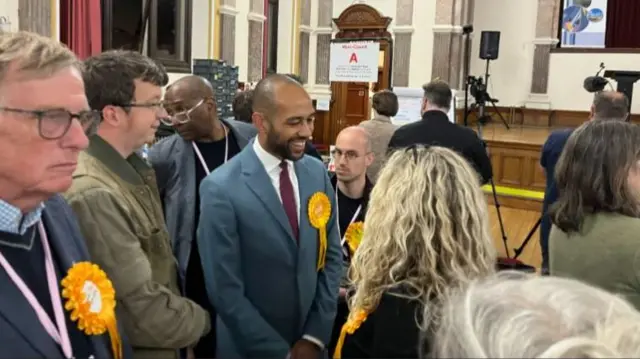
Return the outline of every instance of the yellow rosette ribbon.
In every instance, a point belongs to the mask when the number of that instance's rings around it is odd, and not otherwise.
[[[350,224],[345,233],[345,240],[348,244],[351,256],[353,256],[356,250],[360,244],[362,240],[364,232],[364,222],[359,221]]]
[[[366,320],[368,316],[368,312],[364,310],[354,310],[353,314],[349,315],[348,319],[341,329],[340,335],[333,355],[333,359],[340,359],[342,352],[342,348],[347,335],[352,335]]]
[[[111,342],[112,351],[115,359],[122,359],[122,342],[118,331],[115,312],[116,301],[115,296],[115,291],[111,282],[104,271],[98,265],[88,262],[80,262],[74,264],[69,270],[66,277],[62,281],[62,297],[66,299],[65,309],[71,312],[71,321],[77,321],[78,328],[87,335],[101,335],[108,331]]]
[[[311,225],[319,231],[319,242],[318,251],[317,270],[319,271],[324,268],[327,249],[327,226],[331,212],[331,203],[328,196],[322,192],[317,192],[311,196],[308,205],[308,216]]]

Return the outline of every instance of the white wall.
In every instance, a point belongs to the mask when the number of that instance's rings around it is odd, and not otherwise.
[[[489,91],[492,96],[500,99],[499,106],[518,106],[526,105],[530,90],[537,11],[538,0],[483,0],[476,3],[475,9],[473,47],[471,57],[471,70],[474,75],[483,75],[485,62],[479,58],[480,31],[485,30],[501,30],[501,38],[499,59],[491,62]],[[548,99],[551,109],[587,111],[591,103],[593,97],[582,88],[584,77],[595,75],[600,62],[604,62],[608,69],[640,71],[640,54],[561,53],[551,53],[548,88]],[[632,112],[640,114],[640,90],[637,83],[635,89],[638,93],[633,101]],[[503,14],[518,14],[518,16],[507,16]]]
[[[0,17],[4,17],[8,19],[11,24],[10,31],[18,31],[18,0],[0,0]]]
[[[480,38],[481,31],[501,31],[499,56],[497,60],[490,62],[490,76],[488,90],[492,97],[499,99],[498,106],[521,106],[528,97],[531,84],[531,73],[533,66],[533,59],[536,19],[538,0],[483,0],[476,2],[474,13],[471,58],[471,74],[475,76],[484,76],[486,61],[479,58]],[[504,14],[518,14],[518,16],[509,16]]]

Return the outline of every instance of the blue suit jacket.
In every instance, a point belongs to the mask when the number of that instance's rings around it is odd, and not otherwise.
[[[342,271],[342,257],[335,216],[333,190],[324,166],[318,160],[305,156],[294,164],[299,185],[300,205],[299,241],[297,245],[282,205],[268,175],[250,143],[242,152],[208,176],[201,184],[201,213],[197,235],[208,294],[219,315],[217,323],[218,358],[285,358],[293,344],[307,334],[328,344],[336,311],[338,292]],[[328,225],[328,245],[325,268],[319,273],[316,269],[318,250],[318,231],[310,225],[307,214],[308,200],[316,192],[325,192],[332,202],[331,216]]]
[[[40,323],[35,312],[25,298],[12,281],[5,271],[0,270],[0,286],[2,294],[0,296],[0,358],[49,358],[62,357],[58,344],[51,338]],[[72,210],[61,197],[56,196],[46,202],[42,216],[47,232],[50,243],[60,259],[59,265],[64,274],[76,262],[89,260],[89,255],[77,224]],[[92,336],[93,347],[96,358],[112,358],[109,338],[106,334],[101,336]],[[131,348],[123,341],[123,352],[124,358],[132,358]]]
[[[546,182],[545,193],[543,203],[543,213],[541,225],[540,236],[543,264],[542,262],[543,269],[548,267],[548,240],[551,228],[551,220],[547,212],[549,208],[558,198],[558,192],[554,176],[555,168],[557,163],[566,143],[574,129],[564,129],[555,131],[551,133],[543,146],[541,154],[540,163],[545,172],[546,178]]]
[[[155,170],[158,187],[163,206],[167,228],[170,234],[173,252],[178,262],[182,290],[184,290],[186,272],[191,251],[191,247],[195,227],[196,183],[195,175],[196,171],[195,155],[190,141],[185,141],[178,134],[174,134],[153,145],[149,152],[149,160]],[[232,120],[223,120],[233,133],[240,149],[244,148],[250,139],[254,137],[257,131],[252,125]]]

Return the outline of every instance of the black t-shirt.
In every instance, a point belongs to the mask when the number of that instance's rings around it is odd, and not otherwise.
[[[365,211],[363,207],[364,203],[364,198],[362,197],[355,199],[349,197],[345,195],[338,189],[337,191],[338,195],[337,201],[339,218],[338,217],[338,221],[340,232],[341,240],[349,226],[353,222],[364,221],[364,213]],[[358,209],[360,208],[359,212],[356,218],[354,220],[354,216]]]
[[[209,303],[206,292],[204,282],[204,278],[196,239],[195,237],[198,224],[200,211],[199,188],[200,184],[207,174],[194,150],[195,169],[196,193],[195,221],[192,245],[187,268],[186,281],[186,296],[207,309],[212,309]],[[195,142],[209,170],[213,171],[220,166],[225,163],[225,158],[226,138],[220,140],[211,142]],[[230,159],[241,151],[232,132],[230,131],[228,135],[229,142],[228,155],[228,159]]]
[[[46,273],[44,249],[37,225],[33,225],[22,235],[0,231],[0,251],[16,272],[31,291],[54,324],[56,323],[52,304],[49,292],[49,288]],[[64,310],[66,325],[74,357],[79,358],[87,358],[95,354],[91,339],[78,328],[78,323],[71,321],[71,312]],[[66,274],[61,272],[58,256],[54,246],[50,245],[57,279],[59,284]],[[51,354],[53,356],[62,356],[61,346],[59,355]],[[38,322],[33,325],[42,325]]]

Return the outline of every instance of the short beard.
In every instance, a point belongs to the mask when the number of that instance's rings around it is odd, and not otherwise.
[[[285,142],[281,141],[280,137],[277,132],[270,128],[267,132],[267,144],[269,151],[280,158],[284,160],[296,161],[301,159],[304,155],[299,157],[295,157],[291,152],[289,143],[297,139],[293,139]]]

